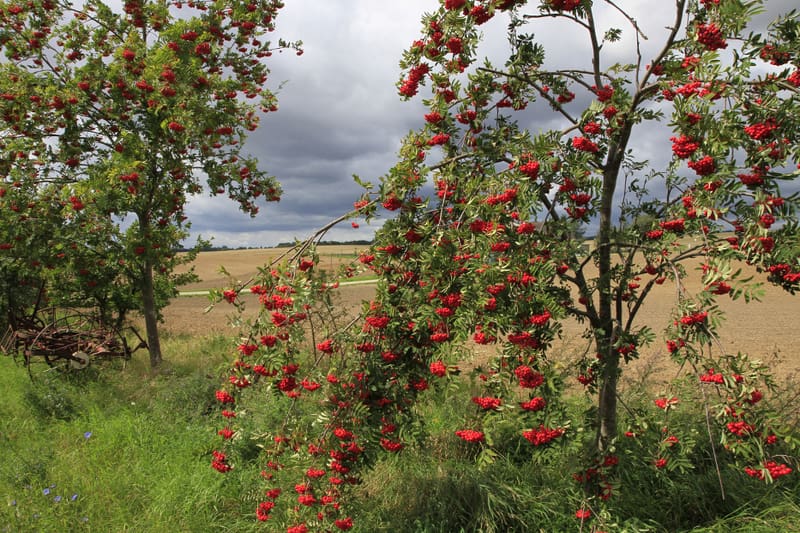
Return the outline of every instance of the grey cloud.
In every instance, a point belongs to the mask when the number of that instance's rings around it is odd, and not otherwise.
[[[352,178],[353,173],[373,182],[395,163],[400,140],[407,131],[420,124],[422,109],[418,102],[403,103],[398,96],[395,84],[400,74],[398,63],[403,50],[418,35],[420,14],[437,6],[434,0],[421,0],[376,4],[368,0],[338,3],[315,0],[293,0],[278,17],[278,34],[289,40],[304,40],[304,53],[300,58],[291,52],[276,54],[270,61],[270,88],[278,93],[279,111],[264,117],[261,127],[248,138],[244,149],[259,159],[261,167],[278,178],[284,190],[281,202],[264,205],[255,219],[240,213],[232,203],[222,198],[195,197],[187,207],[193,234],[214,237],[214,244],[233,246],[267,246],[306,236],[349,210],[362,191]],[[331,240],[368,239],[374,229],[363,226],[356,230],[346,223],[328,235]]]
[[[401,2],[291,0],[280,15],[276,34],[290,40],[303,39],[305,53],[300,57],[289,51],[270,58],[270,88],[278,91],[279,112],[264,116],[261,127],[248,138],[245,150],[258,157],[263,168],[277,177],[285,189],[281,202],[263,205],[259,215],[251,219],[224,198],[195,197],[187,207],[193,233],[214,238],[215,244],[233,246],[267,246],[306,236],[352,208],[352,203],[363,191],[352,181],[352,173],[374,182],[394,164],[402,136],[421,125],[424,111],[419,98],[409,102],[401,102],[395,85],[401,73],[398,64],[403,50],[419,36],[421,14],[438,8],[436,0],[405,0]],[[522,31],[534,31],[537,40],[547,44],[548,66],[586,68],[585,35],[555,19],[547,19]],[[667,26],[673,19],[670,2],[629,2],[629,7],[649,39],[643,42],[645,61],[655,53]],[[616,61],[631,62],[632,29],[625,21],[605,10],[597,14],[600,28],[612,26],[623,28],[623,42],[606,44],[604,65]],[[479,57],[490,56],[499,67],[504,63],[506,21],[499,17],[481,28],[488,38],[480,50]],[[669,156],[669,131],[656,128],[636,138],[635,154],[652,159]],[[533,132],[558,126],[548,108],[532,108],[523,120]],[[368,239],[376,226],[354,229],[346,222],[329,234],[331,240]],[[767,3],[768,14],[758,20],[770,20],[775,13],[793,8],[797,0],[773,0]],[[651,161],[659,169],[665,160]],[[583,109],[576,100],[574,110]]]

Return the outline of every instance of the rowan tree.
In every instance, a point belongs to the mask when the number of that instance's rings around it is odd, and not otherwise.
[[[267,89],[268,71],[265,61],[275,50],[299,49],[297,43],[267,40],[283,3],[279,1],[126,1],[117,9],[98,1],[76,2],[44,1],[0,3],[0,48],[5,56],[0,65],[0,155],[0,182],[6,195],[0,200],[4,214],[4,261],[57,267],[65,256],[84,278],[89,270],[57,237],[56,227],[69,228],[72,245],[96,251],[91,268],[104,270],[105,280],[94,280],[96,286],[109,289],[108,279],[124,279],[129,301],[136,303],[144,317],[151,364],[156,367],[162,360],[158,331],[159,312],[175,291],[174,267],[182,261],[175,253],[189,232],[184,210],[188,197],[201,193],[225,194],[254,216],[258,200],[278,201],[280,186],[242,148],[247,133],[257,128],[261,114],[276,110],[276,97]],[[41,258],[28,253],[35,234],[40,236]],[[85,234],[99,228],[106,241]],[[40,229],[46,219],[58,224],[50,229]]]
[[[590,499],[610,499],[623,446],[658,471],[691,469],[691,462],[668,420],[682,399],[667,394],[656,397],[651,412],[626,416],[626,427],[619,427],[620,376],[647,345],[661,346],[662,358],[675,360],[707,399],[713,447],[753,478],[774,480],[793,471],[777,445],[784,429],[761,400],[770,392],[767,368],[718,344],[719,300],[756,298],[762,280],[795,292],[800,282],[797,222],[799,48],[795,13],[780,17],[762,34],[749,32],[749,24],[762,2],[675,0],[670,22],[638,20],[612,1],[441,0],[438,10],[424,16],[422,34],[403,55],[399,93],[409,99],[426,90],[424,125],[404,139],[398,163],[355,204],[357,214],[373,217],[380,205],[390,215],[358,262],[379,276],[375,299],[365,303],[356,321],[335,321],[325,299],[332,286],[317,269],[312,248],[300,248],[292,261],[268,270],[249,289],[259,295],[260,316],[248,324],[225,387],[216,393],[228,425],[219,431],[229,451],[215,451],[212,467],[225,473],[235,465],[237,446],[251,430],[264,436],[269,492],[256,511],[260,520],[270,519],[277,502],[288,498],[287,531],[353,527],[340,504],[348,484],[383,451],[395,453],[414,443],[420,421],[412,406],[427,389],[462,385],[472,347],[487,345],[497,356],[472,372],[482,392],[460,399],[475,407],[456,435],[486,461],[510,450],[527,449],[533,456],[572,440],[583,449],[583,469],[575,474]],[[662,333],[639,324],[636,319],[650,293],[661,284],[675,285],[675,308]],[[508,45],[502,66],[479,58],[482,25],[499,17],[507,18]],[[555,65],[533,33],[544,24],[562,24],[558,46],[584,50],[588,56]],[[567,318],[585,323],[586,348],[576,361],[552,350]],[[570,419],[562,397],[577,386],[584,387],[593,405],[581,418]],[[257,407],[288,415],[273,427],[250,427]],[[696,267],[704,289],[693,295],[683,283]],[[254,389],[264,384],[274,393],[266,403]],[[238,285],[222,295],[240,306]],[[646,161],[637,141],[647,139],[652,159]],[[755,270],[758,279],[749,280],[737,264]],[[615,43],[627,36],[626,58]],[[247,416],[237,421],[238,406]]]
[[[546,373],[546,354],[560,317],[570,315],[585,321],[592,343],[583,377],[598,390],[596,452],[603,454],[617,436],[618,379],[623,367],[652,336],[650,330],[634,326],[636,316],[652,287],[669,279],[680,287],[683,262],[701,257],[706,291],[693,297],[682,293],[676,310],[672,356],[698,364],[717,324],[717,297],[739,297],[744,290],[731,263],[744,260],[790,291],[800,282],[795,212],[798,145],[794,110],[798,85],[796,21],[792,14],[778,20],[767,35],[745,34],[746,25],[761,3],[676,1],[672,22],[650,58],[641,56],[646,32],[637,20],[620,9],[622,27],[599,27],[595,14],[599,6],[616,9],[611,2],[444,2],[440,10],[424,19],[425,32],[403,56],[408,74],[400,84],[400,94],[411,98],[425,82],[432,87],[425,129],[410,136],[404,147],[405,158],[381,184],[381,197],[400,213],[380,232],[402,247],[403,270],[416,263],[429,291],[467,296],[477,303],[459,332],[480,327],[480,340],[506,338],[505,357],[509,366],[531,365]],[[586,38],[591,61],[579,66],[549,64],[543,47],[528,30],[559,19],[572,24],[571,40]],[[509,55],[504,66],[476,62],[479,26],[503,10],[509,13]],[[655,168],[633,150],[636,131],[662,131],[661,151],[673,154],[665,168]],[[550,110],[562,126],[537,132],[523,126],[526,114],[541,107]],[[449,268],[430,269],[429,259],[403,238],[410,230],[421,236],[427,251],[449,263]],[[625,30],[636,39],[627,59],[604,57]],[[437,192],[434,201],[419,201],[422,176],[429,177]],[[587,252],[577,231],[597,233]],[[429,164],[432,148],[438,147],[441,159]],[[779,184],[788,181],[791,196],[783,197]]]

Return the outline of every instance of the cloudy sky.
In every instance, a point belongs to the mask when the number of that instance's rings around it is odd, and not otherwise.
[[[279,203],[265,204],[255,219],[243,214],[226,198],[195,197],[187,207],[193,236],[202,235],[216,246],[261,247],[304,238],[350,209],[362,191],[351,175],[374,182],[394,164],[402,136],[421,125],[424,111],[419,98],[402,103],[395,86],[400,74],[398,63],[403,50],[419,37],[421,14],[437,9],[438,0],[404,0],[395,2],[368,0],[289,0],[277,19],[276,37],[303,41],[304,54],[298,58],[292,51],[274,56],[270,61],[272,90],[284,82],[278,94],[279,112],[266,116],[259,129],[248,138],[246,149],[259,158],[262,166],[281,181],[285,194]],[[536,38],[549,44],[548,57],[560,66],[579,66],[578,60],[585,57],[582,35],[571,26],[549,19],[535,29]],[[632,12],[650,39],[644,43],[645,58],[649,47],[657,47],[666,25],[673,21],[672,2],[625,0],[618,3]],[[505,19],[498,18],[482,27],[487,37],[484,54],[497,57],[505,41]],[[376,227],[363,224],[357,230],[345,222],[328,233],[327,240],[369,239]],[[631,52],[630,39],[607,47],[605,65],[622,59]],[[663,152],[663,135],[640,138],[639,149],[645,152]],[[599,11],[598,26],[623,26],[613,11]],[[546,115],[539,118],[533,114],[525,118],[533,131],[547,127]],[[770,11],[791,5],[797,0],[770,0]]]
[[[352,178],[353,173],[373,182],[394,164],[402,136],[421,123],[423,108],[419,102],[401,102],[395,84],[400,74],[399,60],[403,51],[418,35],[421,14],[436,7],[436,0],[404,0],[400,2],[377,2],[373,0],[288,0],[278,18],[276,35],[292,40],[303,40],[304,55],[297,57],[292,51],[272,57],[270,62],[272,90],[284,82],[278,94],[280,111],[265,116],[259,129],[247,139],[246,148],[260,159],[262,167],[277,177],[282,184],[284,195],[280,202],[263,205],[259,214],[252,219],[238,211],[236,205],[225,198],[195,197],[187,208],[193,234],[201,234],[218,246],[270,246],[306,236],[349,210],[362,191]],[[364,224],[354,230],[348,222],[329,233],[328,240],[370,239],[374,229]]]

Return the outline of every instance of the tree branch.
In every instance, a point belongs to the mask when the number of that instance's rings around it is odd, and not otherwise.
[[[505,76],[511,78],[513,78],[528,84],[537,90],[538,93],[557,111],[573,124],[578,124],[578,120],[573,117],[548,93],[544,91],[542,87],[528,77],[488,68],[486,67],[479,67],[477,71],[484,71],[499,76]]]

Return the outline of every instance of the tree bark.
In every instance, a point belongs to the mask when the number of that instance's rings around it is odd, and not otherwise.
[[[617,433],[617,390],[619,366],[619,354],[613,349],[615,329],[612,312],[612,291],[610,275],[611,267],[610,239],[611,223],[611,208],[604,209],[607,202],[603,201],[604,206],[601,210],[600,225],[597,239],[598,267],[599,272],[598,281],[599,303],[597,321],[593,324],[595,341],[597,352],[601,358],[602,368],[598,401],[598,420],[596,442],[596,452],[601,455],[606,453]],[[613,195],[613,187],[611,192],[604,191],[604,201],[606,194]]]
[[[598,423],[596,443],[596,450],[599,455],[603,455],[607,453],[617,435],[617,395],[619,368],[619,357],[611,348],[611,342],[604,342],[609,348],[603,354],[604,362],[598,401]]]
[[[157,368],[163,361],[160,344],[160,338],[158,328],[158,312],[155,301],[155,292],[153,270],[152,262],[148,259],[145,262],[142,280],[142,300],[148,348],[151,368]]]

